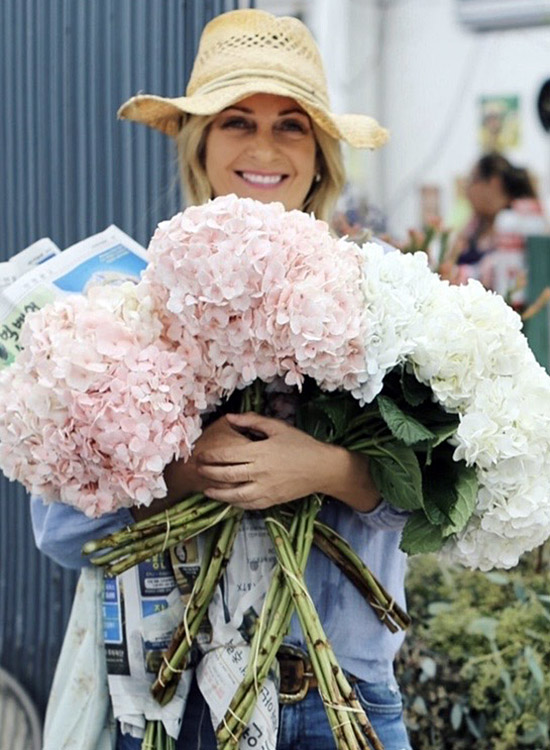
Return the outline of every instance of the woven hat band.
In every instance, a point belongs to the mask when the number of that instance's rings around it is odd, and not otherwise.
[[[280,83],[284,89],[288,89],[288,96],[297,100],[306,102],[315,108],[329,109],[328,99],[305,85],[296,78],[279,71],[268,71],[260,69],[247,69],[226,74],[215,79],[193,91],[193,96],[201,96],[213,93],[236,85],[243,84],[249,86],[254,79]]]

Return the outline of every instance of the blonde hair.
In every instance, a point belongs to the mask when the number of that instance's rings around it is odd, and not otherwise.
[[[213,197],[212,188],[207,176],[205,167],[206,139],[209,127],[217,115],[207,116],[191,115],[185,120],[176,137],[181,185],[187,203],[193,205],[203,204]],[[330,220],[337,200],[344,186],[345,174],[340,142],[323,131],[312,121],[312,127],[317,146],[317,170],[320,176],[320,181],[314,181],[302,207],[302,211],[311,212],[318,218],[326,221]]]

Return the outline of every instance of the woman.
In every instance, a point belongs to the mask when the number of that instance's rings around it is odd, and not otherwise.
[[[484,269],[492,263],[487,259],[499,246],[499,233],[496,219],[504,210],[508,210],[519,200],[536,201],[535,191],[526,170],[514,166],[499,153],[489,153],[480,158],[474,167],[469,178],[466,193],[473,210],[473,217],[464,229],[459,235],[440,269],[441,274],[456,283],[463,283],[469,278],[479,279],[490,288],[488,274]],[[502,288],[495,290],[502,293]]]
[[[190,203],[203,203],[210,198],[231,193],[264,201],[281,201],[287,209],[303,209],[327,220],[344,180],[339,141],[344,140],[357,147],[376,147],[384,143],[388,135],[373,119],[359,115],[334,116],[329,110],[323,68],[316,45],[304,25],[292,18],[277,18],[263,11],[243,10],[222,14],[205,27],[185,98],[169,99],[145,95],[135,97],[121,107],[120,116],[147,124],[177,138],[183,183]],[[153,514],[193,492],[202,491],[208,496],[247,509],[263,508],[322,491],[329,498],[320,515],[351,543],[400,604],[404,604],[403,583],[405,560],[397,545],[405,518],[381,499],[370,477],[367,459],[341,448],[324,444],[279,419],[251,414],[229,414],[208,424],[188,462],[175,462],[166,469],[167,497],[146,508],[132,509],[134,520]],[[389,634],[349,581],[319,552],[313,549],[305,578],[340,664],[353,678],[357,692],[387,750],[406,750],[410,747],[403,726],[400,694],[394,679],[392,663],[403,636]],[[46,507],[36,499],[32,508],[38,545],[65,566],[81,567],[80,548],[85,540],[125,526],[130,519],[128,510],[92,522],[70,508],[57,504]],[[281,707],[278,748],[334,748],[334,742],[317,689]],[[181,747],[215,748],[214,733],[203,698],[193,684],[184,717]],[[307,669],[304,640],[295,622],[286,641],[294,648],[293,655]],[[140,747],[140,741],[118,731],[117,750]],[[251,442],[245,435],[250,430],[261,433],[265,439]]]

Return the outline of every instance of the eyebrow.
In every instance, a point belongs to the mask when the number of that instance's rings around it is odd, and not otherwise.
[[[308,117],[307,113],[303,109],[295,108],[291,108],[279,112],[277,116],[284,116],[290,114],[298,114],[303,116]],[[237,110],[247,114],[255,114],[254,111],[248,108],[236,105],[230,105],[230,106],[221,111]]]

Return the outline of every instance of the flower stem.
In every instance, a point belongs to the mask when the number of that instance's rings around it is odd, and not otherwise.
[[[354,692],[338,663],[324,632],[314,605],[308,592],[291,543],[289,533],[278,510],[273,508],[266,517],[266,525],[271,536],[287,583],[291,591],[310,656],[311,662],[319,683],[319,690],[339,750],[354,750],[358,746],[368,748],[370,744],[374,750],[384,749],[363,710],[355,700]]]
[[[201,500],[205,506],[207,502],[222,505],[216,501],[206,501],[203,493],[198,493],[184,499],[172,507],[140,521],[135,522],[125,528],[99,539],[86,542],[83,547],[83,553],[88,555],[100,550],[112,547],[147,536],[156,527],[165,528],[167,516],[173,523],[177,517],[184,516],[187,510],[196,512]]]
[[[400,629],[405,630],[411,623],[410,617],[388,593],[383,586],[345,540],[331,528],[319,521],[315,521],[314,540],[316,545],[342,570],[373,608],[379,618],[388,628],[392,633]]]
[[[251,644],[251,655],[243,680],[237,689],[223,720],[217,728],[217,740],[222,750],[229,750],[237,747],[240,738],[252,715],[259,692],[276,658],[277,652],[287,631],[294,608],[291,591],[285,582],[283,573],[279,563],[275,570],[259,617]],[[291,520],[289,534],[296,551],[297,559],[301,572],[305,567],[313,539],[313,524],[320,505],[320,498],[313,496],[303,501]]]
[[[165,524],[161,533],[156,533],[150,537],[144,537],[139,541],[115,547],[107,553],[95,557],[91,559],[92,564],[105,567],[106,575],[116,575],[180,542],[185,541],[215,526],[219,523],[239,514],[239,509],[225,504],[218,504],[214,512],[196,517],[185,525],[178,522],[172,527],[170,520],[165,520]]]
[[[178,628],[166,653],[157,678],[151,688],[151,692],[157,701],[163,705],[171,699],[174,690],[167,690],[168,686],[175,681],[181,671],[185,668],[188,655],[194,640],[208,608],[218,582],[229,560],[242,518],[242,509],[239,514],[225,521],[223,525],[210,532],[205,548],[199,575],[196,580],[184,614],[183,622]]]

